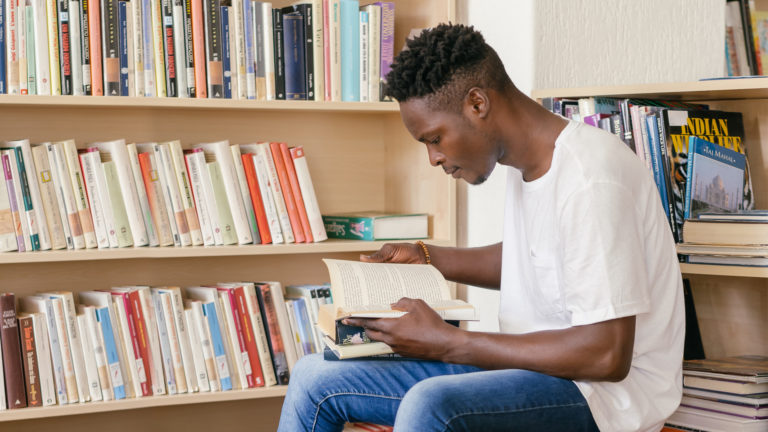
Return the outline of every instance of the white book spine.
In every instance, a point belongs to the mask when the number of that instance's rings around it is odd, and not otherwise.
[[[168,327],[165,318],[162,296],[156,289],[150,289],[151,296],[157,325],[158,335],[158,339],[160,344],[161,354],[165,380],[163,384],[167,386],[167,394],[172,395],[177,393],[175,372],[170,345],[170,341],[168,333]]]
[[[64,292],[60,294],[56,294],[63,302],[64,317],[67,324],[67,331],[72,354],[72,359],[75,369],[78,387],[79,399],[82,403],[90,400],[90,392],[88,388],[88,381],[85,368],[85,363],[83,353],[82,337],[77,322],[76,308],[72,292]]]
[[[304,354],[303,348],[301,345],[297,322],[296,323],[294,303],[296,300],[290,299],[284,301],[285,302],[289,323],[289,327],[291,331],[291,341],[298,358],[301,358]]]
[[[36,86],[38,95],[51,95],[51,80],[49,64],[49,57],[47,17],[45,7],[45,0],[33,0],[32,3],[34,19],[33,25],[35,37]]]
[[[330,63],[331,101],[341,101],[341,43],[340,20],[340,0],[329,0],[328,4],[329,8],[329,23],[328,34],[330,46],[329,52],[331,58],[326,60]]]
[[[157,144],[140,144],[142,153],[148,153],[148,157],[151,175],[155,180],[152,184],[159,206],[160,220],[154,222],[163,227],[164,234],[161,233],[161,245],[164,246],[172,245],[181,246],[180,237],[175,222],[169,194],[164,181],[164,174],[158,164],[156,150]]]
[[[188,222],[184,211],[184,207],[176,178],[174,166],[167,145],[163,144],[159,144],[155,148],[156,159],[160,173],[161,179],[167,192],[173,213],[175,225],[177,229],[182,246],[188,246],[192,244]]]
[[[57,334],[58,342],[60,348],[62,365],[64,373],[65,386],[68,403],[75,403],[79,401],[78,392],[78,384],[76,376],[75,367],[72,355],[72,350],[67,330],[67,323],[64,314],[64,303],[62,299],[58,298],[51,298],[52,310]]]
[[[154,62],[154,50],[151,2],[150,0],[138,0],[141,2],[139,22],[141,26],[142,40],[142,54],[144,93],[142,94],[146,97],[155,97],[155,77]]]
[[[326,240],[327,236],[323,222],[322,217],[307,163],[304,153],[302,148],[293,148],[291,153],[302,196],[304,200],[311,231],[315,242]]]
[[[248,99],[248,75],[246,69],[245,38],[244,31],[243,2],[248,0],[232,0],[232,4],[231,11],[234,18],[231,22],[230,33],[233,35],[234,45],[231,45],[234,49],[232,57],[232,63],[236,66],[232,69],[237,72],[237,94],[233,93],[233,97],[239,99]]]
[[[263,321],[253,283],[245,283],[243,286],[246,305],[253,327],[252,329],[256,343],[263,376],[266,386],[276,385],[277,383],[273,364],[269,350],[269,346]],[[276,309],[280,307],[280,304],[275,304]]]
[[[269,282],[271,288],[271,292],[275,306],[278,323],[280,329],[281,337],[284,342],[285,351],[289,369],[291,370],[298,359],[298,355],[294,344],[287,341],[295,340],[291,333],[290,322],[285,305],[282,286],[279,282]]]
[[[312,28],[313,50],[314,72],[314,87],[315,91],[314,98],[315,102],[324,100],[325,87],[324,76],[324,53],[323,40],[324,36],[323,25],[323,0],[311,0],[312,12]]]
[[[69,228],[69,232],[74,249],[81,249],[85,248],[85,242],[79,217],[77,210],[73,192],[69,180],[69,174],[63,153],[60,148],[61,144],[48,144],[48,148],[54,183],[57,189],[60,202],[65,207],[61,217],[66,217],[66,223]]]
[[[0,252],[18,251],[18,246],[14,228],[13,227],[13,216],[11,210],[10,198],[8,194],[5,177],[4,175],[0,177],[0,219],[3,223],[0,223],[4,232],[0,234]]]
[[[369,68],[369,100],[375,102],[380,101],[380,55],[381,33],[381,7],[377,5],[368,5],[364,8],[369,14],[369,42],[368,46],[370,51],[368,64]]]
[[[184,22],[185,20],[183,1],[179,0],[173,0],[173,9],[172,13],[174,38],[175,60],[177,83],[177,88],[178,98],[189,98],[186,70],[186,58]]]
[[[139,287],[138,291],[142,309],[144,312],[144,320],[147,331],[150,350],[150,373],[152,381],[154,395],[161,395],[166,393],[165,384],[165,379],[163,371],[163,364],[162,355],[158,331],[158,325],[156,319],[155,305],[152,299],[151,293],[148,287]]]
[[[369,73],[369,56],[370,52],[369,45],[369,17],[367,11],[360,11],[359,14],[359,62],[360,78],[359,80],[360,102],[369,102],[369,82],[370,78]]]
[[[27,77],[28,72],[27,53],[26,22],[25,4],[24,0],[15,0],[16,6],[16,41],[18,64],[19,71],[18,69],[19,92],[24,95],[29,94],[28,82]]]
[[[107,237],[110,249],[119,247],[119,241],[117,233],[115,218],[113,210],[105,173],[99,152],[96,150],[94,151],[89,151],[90,157],[96,166],[95,175],[95,195],[99,196],[101,201],[104,218],[105,227],[107,231]]]
[[[123,140],[95,144],[101,151],[105,151],[110,153],[114,162],[118,177],[121,191],[133,238],[134,246],[147,246],[149,242],[147,231],[142,214],[137,192],[126,145]]]
[[[95,314],[95,306],[81,306],[86,322],[85,326],[87,336],[90,342],[93,351],[102,400],[106,401],[113,400],[114,398],[109,371],[109,365],[104,344],[103,332]]]
[[[180,288],[175,288],[167,290],[171,297],[177,334],[179,339],[179,343],[189,392],[198,391],[195,376],[195,370],[190,343],[188,326],[184,312],[184,307]]]
[[[272,2],[261,2],[262,11],[262,15],[263,22],[261,27],[262,31],[262,39],[264,46],[264,64],[266,83],[267,100],[273,100],[276,98],[275,91],[275,78],[274,55],[274,45],[272,15]],[[254,3],[254,7],[258,7],[258,3]]]
[[[5,28],[6,52],[0,55],[6,55],[6,72],[7,94],[20,94],[19,81],[19,63],[18,40],[18,0],[1,0],[5,2]]]
[[[175,380],[177,393],[188,393],[187,380],[181,350],[180,339],[178,335],[175,323],[175,315],[172,303],[172,295],[167,292],[160,292],[159,296],[163,310],[164,319],[169,341],[169,345]]]
[[[244,205],[247,220],[251,230],[251,235],[253,239],[259,238],[258,229],[255,213],[246,178],[243,164],[241,151],[239,145],[233,145],[229,148],[231,149],[234,165],[236,172],[242,198]]]
[[[216,245],[215,241],[208,208],[206,204],[205,191],[203,186],[202,171],[207,169],[205,166],[204,155],[200,152],[195,152],[184,155],[189,169],[189,178],[195,205],[195,209],[200,223],[200,228],[203,239],[203,244],[207,246]]]
[[[35,170],[34,174],[43,205],[44,214],[52,249],[58,250],[67,248],[67,238],[65,234],[62,217],[59,210],[59,205],[57,197],[57,192],[53,182],[48,152],[45,144],[41,144],[33,147],[31,152],[34,162]]]
[[[233,367],[233,386],[238,389],[245,389],[249,388],[247,380],[246,373],[244,366],[247,362],[243,361],[243,353],[240,348],[237,332],[235,327],[233,311],[232,310],[228,292],[224,291],[218,291],[220,309],[223,310],[222,321],[226,326],[226,332],[221,336],[227,340],[225,344],[229,346],[229,352],[233,354],[230,358]]]
[[[290,222],[290,218],[286,206],[276,167],[268,143],[259,144],[259,153],[264,155],[268,178],[268,186],[270,187],[277,212],[278,218],[283,235],[285,243],[294,243],[295,240]]]
[[[115,321],[119,339],[116,339],[121,346],[117,350],[122,351],[125,361],[124,365],[128,372],[126,386],[126,393],[132,397],[139,398],[143,396],[141,385],[141,380],[131,337],[124,301],[122,296],[113,296],[112,300],[116,317]]]
[[[90,211],[92,216],[97,243],[99,249],[109,248],[110,246],[108,231],[103,209],[103,204],[101,200],[101,196],[97,193],[98,189],[96,178],[96,171],[101,169],[101,162],[97,159],[99,155],[92,152],[87,152],[79,155],[83,170],[85,184],[88,192],[87,196],[88,198]]]
[[[154,247],[159,245],[159,240],[157,231],[153,222],[150,210],[148,198],[139,163],[137,149],[135,144],[131,143],[126,146],[130,163],[130,166],[138,197],[140,210],[143,217],[144,224],[146,228],[150,246]]]
[[[98,246],[86,193],[76,146],[74,140],[68,140],[61,143],[64,156],[66,160],[68,171],[76,206],[82,229],[86,248],[94,248]]]
[[[21,149],[22,156],[24,161],[24,167],[29,186],[30,194],[35,214],[35,221],[39,238],[41,250],[49,250],[52,248],[51,239],[45,213],[39,185],[36,180],[37,176],[34,160],[29,140],[23,140],[8,142],[7,145]]]
[[[85,315],[78,315],[77,318],[78,329],[83,336],[82,341],[83,356],[85,365],[85,370],[90,398],[91,401],[100,401],[103,399],[101,385],[99,381],[99,377],[96,362],[96,355],[91,341],[86,332],[87,326]]]
[[[179,141],[172,141],[168,143],[170,155],[174,168],[175,178],[179,188],[181,201],[189,228],[191,240],[193,245],[203,245],[204,243],[199,220],[196,211],[190,183],[182,148]]]
[[[208,376],[202,352],[202,344],[201,339],[196,329],[197,327],[196,318],[191,309],[185,309],[184,313],[187,322],[190,326],[188,333],[190,339],[190,343],[195,371],[196,384],[200,392],[207,392],[211,391]]]
[[[138,96],[145,96],[145,78],[144,55],[144,34],[142,26],[143,22],[142,17],[142,2],[138,0],[129,1],[129,17],[127,21],[128,27],[128,36],[130,40],[129,55],[132,55],[133,87],[133,95]]]
[[[203,152],[198,152],[194,154],[200,168],[200,171],[204,201],[200,205],[206,208],[210,219],[210,223],[215,245],[223,245],[224,242],[221,223],[216,202],[216,199],[209,170]]]
[[[269,186],[269,175],[267,167],[267,161],[265,155],[260,151],[253,155],[253,160],[258,180],[263,203],[273,244],[279,244],[284,243],[284,240],[277,210],[276,208],[272,190]]]
[[[217,142],[218,143],[200,145],[206,151],[211,151],[215,156],[221,170],[224,186],[235,227],[236,232],[239,244],[249,244],[253,242],[250,227],[248,223],[237,176],[234,165],[231,151],[227,141]]]
[[[56,392],[51,352],[48,333],[48,327],[45,314],[37,312],[32,314],[33,324],[35,336],[35,347],[38,357],[39,376],[43,406],[51,406],[56,404]]]
[[[83,86],[82,61],[80,37],[80,18],[81,10],[79,1],[70,1],[68,15],[69,19],[70,41],[70,54],[73,95],[84,95]]]
[[[196,330],[201,342],[201,349],[209,383],[210,391],[221,391],[221,386],[218,375],[215,356],[213,350],[211,339],[210,330],[207,320],[202,310],[202,303],[199,301],[192,301],[188,303],[195,318],[194,324],[197,326]]]

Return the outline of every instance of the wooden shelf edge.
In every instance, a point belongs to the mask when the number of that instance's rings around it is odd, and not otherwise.
[[[681,263],[680,265],[681,273],[685,274],[694,275],[732,276],[743,277],[768,278],[768,267],[735,266],[699,264]]]
[[[131,259],[164,258],[216,257],[296,254],[359,252],[374,251],[390,241],[328,240],[324,242],[305,244],[251,245],[229,246],[159,247],[108,249],[69,250],[29,252],[8,252],[0,254],[0,265],[7,264],[39,263]],[[427,242],[438,246],[454,246],[451,240],[433,239]]]
[[[281,100],[269,101],[218,99],[173,98],[139,97],[72,96],[9,95],[0,95],[0,105],[27,106],[54,108],[62,107],[73,108],[104,108],[127,109],[135,108],[150,109],[216,109],[307,112],[339,112],[362,113],[399,113],[399,104],[392,102],[337,102],[315,101],[285,101]]]
[[[735,79],[712,80],[677,83],[660,83],[629,85],[582,87],[574,88],[538,89],[531,91],[531,97],[535,99],[549,97],[577,98],[595,96],[647,98],[655,99],[696,100],[751,99],[768,99],[768,77],[763,78]]]
[[[230,401],[265,398],[282,397],[286,394],[287,386],[274,386],[272,387],[221,392],[186,394],[167,396],[157,396],[126,399],[114,401],[98,402],[17,409],[0,412],[0,422],[4,422],[66,416],[95,413],[179,405]]]

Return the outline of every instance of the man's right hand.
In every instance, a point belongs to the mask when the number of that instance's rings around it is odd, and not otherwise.
[[[361,255],[360,260],[364,262],[375,263],[395,263],[418,264],[426,264],[425,257],[422,250],[418,245],[410,243],[387,243],[382,246],[380,250],[370,255]]]

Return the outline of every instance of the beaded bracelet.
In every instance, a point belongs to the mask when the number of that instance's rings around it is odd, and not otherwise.
[[[431,265],[431,258],[430,254],[426,245],[423,241],[417,241],[416,244],[421,247],[422,250],[425,256],[425,263],[429,265],[430,263]]]

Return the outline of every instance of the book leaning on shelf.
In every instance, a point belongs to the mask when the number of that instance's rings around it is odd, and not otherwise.
[[[428,237],[428,214],[395,214],[369,211],[356,213],[324,215],[323,220],[327,232],[330,238],[365,240],[372,241],[377,240],[424,239]]]
[[[389,346],[381,342],[372,342],[365,334],[364,329],[346,325],[341,322],[344,318],[354,317],[367,318],[396,318],[402,316],[407,312],[392,309],[391,305],[403,297],[408,297],[423,300],[446,321],[477,320],[476,309],[472,305],[460,300],[451,299],[450,290],[441,273],[431,265],[403,264],[367,263],[351,261],[324,259],[330,275],[333,305],[319,305],[317,326],[324,335],[324,343],[341,359],[393,353]]]
[[[49,2],[4,1],[0,10],[0,53],[0,94],[25,95],[76,95],[255,99],[260,100],[381,101],[381,89],[393,57],[394,45],[394,2],[379,2],[361,7],[358,0],[307,0],[285,7],[273,7],[273,2],[181,0],[162,2],[143,0],[126,1],[106,0],[83,4],[75,1]]]

